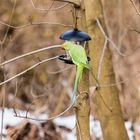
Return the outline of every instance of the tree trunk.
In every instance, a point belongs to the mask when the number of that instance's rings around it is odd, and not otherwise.
[[[119,96],[117,88],[114,86],[110,87],[102,87],[95,93],[94,100],[96,107],[96,112],[102,128],[104,140],[128,140],[128,136],[124,125],[124,121],[122,115],[121,108],[119,100]],[[91,66],[95,68],[93,68],[93,72],[96,76],[98,72],[98,69],[97,71],[99,61],[103,48],[105,39],[102,33],[99,28],[95,19],[98,18],[100,21],[103,27],[105,28],[105,27],[102,8],[102,4],[100,0],[84,0],[85,9],[86,15],[86,20],[88,32],[91,35],[92,39],[89,44],[89,49],[91,61]],[[101,74],[100,80],[99,81],[100,85],[106,84],[110,84],[115,83],[115,78],[112,65],[111,58],[111,54],[109,48],[107,46],[106,51],[103,60]]]
[[[90,111],[89,94],[89,71],[86,69],[84,69],[84,70],[81,81],[80,82],[78,90],[79,91],[79,95],[76,102],[75,107],[75,111],[77,122],[76,126],[77,136],[77,140],[90,140],[90,128],[89,123]],[[84,5],[84,1],[82,0],[80,4],[81,4],[80,8],[78,8],[76,9],[79,14],[80,18],[79,17],[77,25],[79,30],[87,32],[86,24],[85,13],[84,8],[83,10]],[[86,48],[88,47],[87,45]]]

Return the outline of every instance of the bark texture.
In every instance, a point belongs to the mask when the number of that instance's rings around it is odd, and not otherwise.
[[[118,92],[117,88],[114,86],[111,87],[101,88],[95,93],[94,100],[96,107],[97,116],[100,122],[102,128],[104,140],[128,140],[128,136],[124,125],[124,121],[122,115]],[[99,61],[103,48],[105,39],[99,28],[95,19],[98,18],[100,21],[103,27],[105,28],[104,19],[103,17],[102,4],[100,0],[84,0],[85,9],[86,15],[86,20],[88,32],[91,35],[92,39],[89,44],[89,49],[91,60],[91,66],[95,68],[93,68],[93,72],[96,76],[98,72],[98,69],[97,71]],[[100,85],[106,84],[110,84],[115,83],[115,78],[112,65],[111,57],[111,53],[108,46],[107,46],[106,50],[102,65],[102,68],[100,80]]]
[[[90,130],[89,121],[90,111],[89,94],[89,71],[85,69],[83,73],[82,80],[81,78],[80,84],[78,89],[79,93],[79,95],[77,99],[77,101],[75,105],[75,110],[77,122],[76,129],[77,127],[77,140],[90,140]],[[77,24],[78,28],[79,29],[83,31],[86,31],[87,33],[86,22],[84,6],[84,1],[82,0],[80,4],[81,5],[80,8],[75,9],[78,11],[76,11],[80,17],[78,20]]]

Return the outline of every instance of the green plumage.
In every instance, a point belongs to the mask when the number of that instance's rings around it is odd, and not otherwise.
[[[87,58],[85,50],[81,45],[74,44],[73,42],[68,41],[66,42],[62,45],[65,50],[68,51],[74,64],[77,66],[76,73],[76,75],[74,87],[72,101],[74,102],[76,98],[76,95],[78,88],[79,83],[82,76],[83,70],[85,67],[89,69],[91,68],[89,67]]]

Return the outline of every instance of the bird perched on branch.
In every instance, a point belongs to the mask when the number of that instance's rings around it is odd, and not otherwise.
[[[84,47],[80,45],[76,44],[75,43],[70,41],[67,41],[63,44],[62,44],[61,48],[67,51],[68,51],[73,63],[77,66],[76,73],[76,75],[74,87],[72,99],[73,102],[75,102],[77,90],[78,90],[78,86],[83,73],[83,69],[86,68],[90,70],[91,70],[91,67],[89,65],[86,53]],[[94,75],[95,80],[97,81],[95,77]]]

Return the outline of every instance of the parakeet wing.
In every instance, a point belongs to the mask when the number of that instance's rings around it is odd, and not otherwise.
[[[69,52],[71,56],[73,61],[76,65],[83,64],[85,68],[85,64],[86,66],[88,63],[88,62],[85,50],[81,45],[74,45],[70,51]]]

